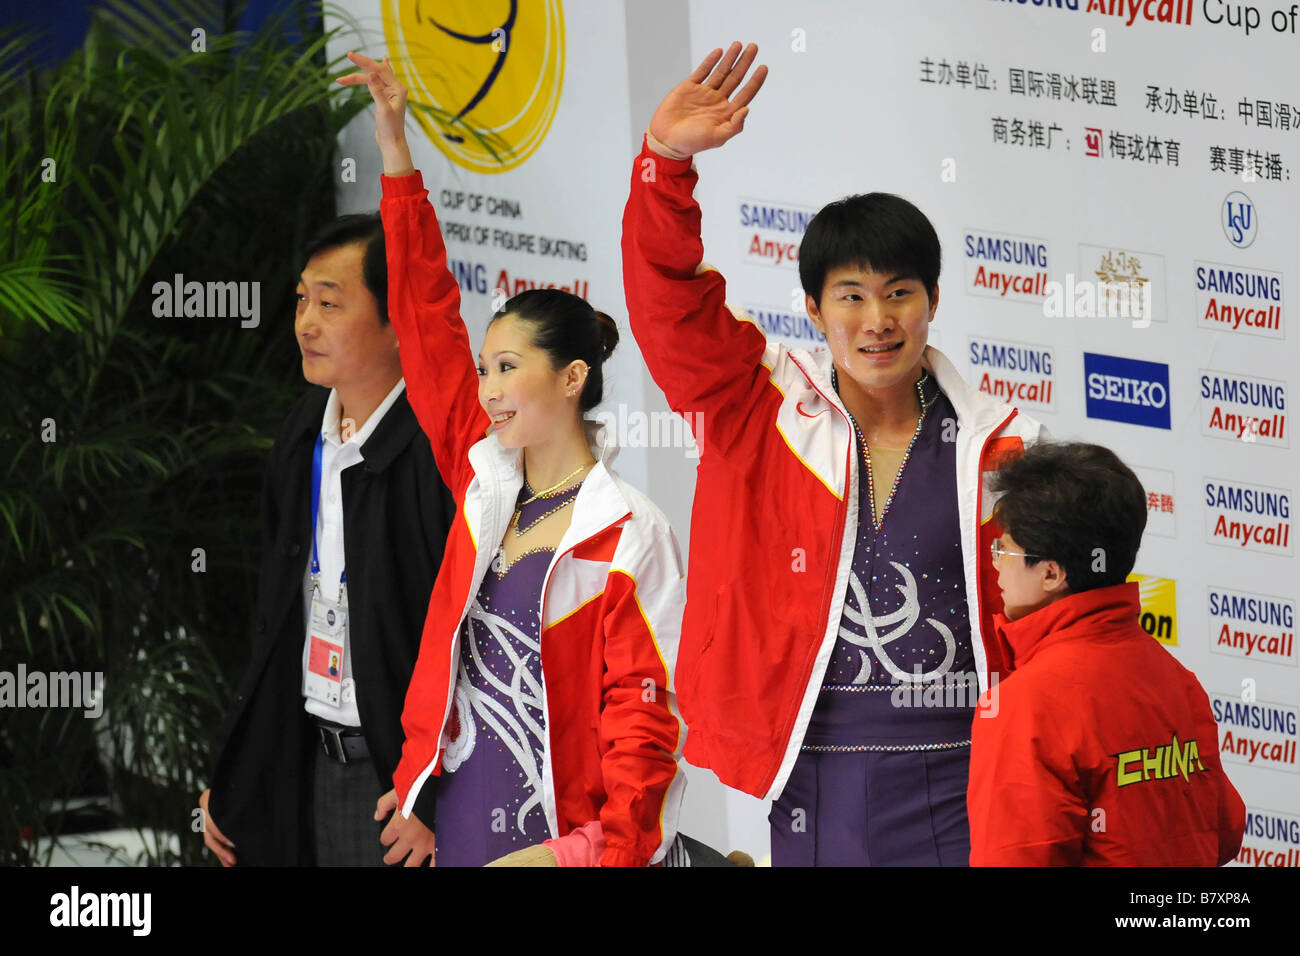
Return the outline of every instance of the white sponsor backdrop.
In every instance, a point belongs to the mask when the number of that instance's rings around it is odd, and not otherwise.
[[[1173,583],[1143,588],[1150,624],[1177,640],[1168,650],[1200,677],[1216,710],[1226,767],[1250,811],[1243,863],[1297,863],[1300,768],[1295,756],[1300,677],[1293,635],[1297,580],[1291,512],[1300,470],[1286,403],[1299,354],[1288,322],[1300,244],[1300,82],[1294,67],[1300,44],[1285,12],[1277,15],[1286,32],[1274,32],[1270,18],[1283,4],[1256,3],[1262,26],[1251,32],[1206,20],[1220,16],[1222,4],[1183,3],[1184,24],[1151,22],[1043,4],[962,0],[792,4],[754,0],[738,22],[735,4],[696,1],[690,8],[693,58],[736,37],[757,42],[771,73],[738,140],[699,159],[706,256],[728,277],[732,301],[788,314],[798,285],[797,263],[771,264],[793,234],[780,228],[780,210],[814,209],[850,193],[881,190],[909,197],[933,219],[945,249],[940,302],[930,339],[979,385],[1006,390],[1059,437],[1105,443],[1136,469],[1149,493],[1150,521],[1135,570]],[[1115,289],[1150,290],[1147,314],[1090,318],[1084,284],[1106,280]],[[1251,203],[1246,248],[1233,244],[1224,225],[1225,197]],[[1090,361],[1094,392],[1121,400],[1088,409],[1084,352],[1101,357]],[[790,344],[813,345],[801,329],[786,322],[778,331]],[[771,208],[770,228],[755,227],[755,196]]]
[[[1242,861],[1257,866],[1300,862],[1300,764],[1296,760],[1300,673],[1294,639],[1297,584],[1291,507],[1300,477],[1287,400],[1298,355],[1288,318],[1300,243],[1300,82],[1293,67],[1300,45],[1282,3],[1255,2],[1261,24],[1248,33],[1215,2],[1147,4],[1151,16],[1182,16],[1180,24],[1090,10],[1087,0],[1058,6],[997,0],[832,0],[794,5],[776,0],[628,0],[623,4],[565,0],[564,91],[547,138],[525,164],[496,176],[467,172],[413,134],[415,158],[436,198],[445,189],[517,200],[523,213],[509,228],[585,242],[585,263],[448,240],[452,258],[483,266],[487,292],[466,291],[466,316],[478,347],[500,271],[562,285],[585,280],[591,301],[625,324],[617,246],[633,148],[658,97],[710,49],[736,39],[757,41],[772,72],[739,139],[698,159],[706,255],[730,281],[730,300],[753,311],[771,334],[796,346],[820,345],[798,306],[797,247],[809,214],[836,197],[873,190],[901,193],[932,217],[945,248],[941,301],[930,339],[977,385],[1012,398],[1060,437],[1108,444],[1137,471],[1149,493],[1149,525],[1138,560],[1147,620],[1179,660],[1199,675],[1215,707],[1226,765],[1250,812]],[[767,856],[766,805],[691,769],[682,828],[718,847]],[[686,541],[694,475],[688,449],[632,448],[620,460],[622,474],[651,492]],[[628,335],[609,369],[606,409],[628,417],[665,408]],[[371,121],[365,117],[344,133],[342,154],[358,159],[357,183],[339,185],[346,209],[376,208],[378,168]],[[376,0],[348,0],[344,8],[372,32],[371,52],[383,47]],[[498,218],[438,206],[440,215],[470,225],[499,226]],[[1100,318],[1105,305],[1136,310]]]

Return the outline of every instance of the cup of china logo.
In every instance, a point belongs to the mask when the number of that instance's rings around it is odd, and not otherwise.
[[[534,153],[546,136],[558,106],[563,79],[565,51],[563,13],[560,0],[512,0],[489,2],[482,0],[383,0],[382,11],[386,48],[397,53],[393,66],[395,74],[408,89],[411,102],[433,107],[433,114],[415,108],[410,112],[432,143],[457,165],[478,173],[499,173],[518,167]]]

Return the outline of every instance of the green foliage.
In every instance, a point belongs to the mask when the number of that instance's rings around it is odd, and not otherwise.
[[[0,206],[8,228],[0,232],[0,533],[0,670],[104,672],[104,714],[94,721],[71,709],[6,709],[0,722],[0,863],[38,863],[33,838],[58,836],[67,799],[108,791],[115,823],[149,834],[149,863],[200,862],[201,839],[190,830],[191,813],[209,767],[209,740],[225,712],[231,679],[245,666],[258,556],[258,495],[264,462],[276,427],[303,384],[292,329],[298,250],[308,233],[333,216],[337,132],[369,101],[366,92],[331,83],[349,64],[326,59],[319,5],[302,4],[299,22],[272,21],[253,33],[234,32],[240,8],[211,0],[118,0],[96,10],[84,48],[45,74],[15,66],[0,73]],[[238,320],[154,317],[153,284],[179,273],[200,281],[260,281],[261,325],[244,330]],[[19,64],[26,37],[0,37],[0,64]],[[206,30],[206,52],[190,49],[195,27]],[[166,850],[169,835],[179,836],[180,858]],[[192,571],[200,547],[207,571]]]

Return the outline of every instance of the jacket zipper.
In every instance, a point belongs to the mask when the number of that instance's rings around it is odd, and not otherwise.
[[[824,627],[829,626],[829,613],[833,598],[833,588],[843,556],[841,552],[847,514],[847,500],[850,492],[849,485],[852,477],[851,461],[856,449],[850,433],[850,443],[845,462],[845,484],[837,515],[834,542],[831,552],[835,562],[827,577],[818,616]],[[813,649],[810,658],[805,661],[803,689],[785,723],[782,733],[788,747],[794,721],[797,717],[806,693],[812,667],[820,648],[820,639]],[[800,364],[792,359],[804,374],[809,383],[834,410],[841,415],[846,427],[852,434],[852,427],[845,413],[813,382],[812,378]],[[786,756],[785,748],[776,758],[775,765],[770,767],[764,786],[765,792],[769,790]]]
[[[607,531],[630,517],[633,512],[628,512],[577,542],[555,556],[543,581],[539,609],[539,631],[538,636],[539,658],[544,657],[541,650],[544,631],[545,607],[550,578],[560,560],[571,553],[579,546]],[[549,711],[549,694],[546,681],[546,672],[544,666],[540,666],[542,679],[543,701],[543,710],[545,717],[544,761],[548,761],[550,756],[551,721]],[[546,809],[546,777],[544,767],[541,781],[543,798],[543,808]],[[558,830],[558,804],[555,809],[556,823],[556,830]],[[552,838],[557,838],[561,835],[554,831]]]
[[[440,724],[434,758],[434,765],[440,765],[443,753],[442,740],[455,700],[455,689],[458,678],[460,638],[460,633],[468,618],[468,612],[474,596],[472,591],[466,597],[460,618],[452,633],[449,667],[449,683],[443,718]],[[493,527],[493,536],[480,536],[479,541],[493,540],[496,533]],[[481,548],[475,547],[475,566],[477,566]],[[459,519],[464,505],[456,511]],[[493,521],[496,521],[496,513],[493,509]],[[496,480],[493,474],[494,492]]]

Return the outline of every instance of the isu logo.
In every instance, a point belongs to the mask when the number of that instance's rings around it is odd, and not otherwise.
[[[1231,244],[1238,248],[1247,248],[1254,242],[1258,231],[1259,219],[1253,203],[1247,195],[1239,191],[1234,191],[1225,198],[1222,211],[1222,223],[1225,234]]]
[[[1145,747],[1116,754],[1117,786],[1121,788],[1131,784],[1181,777],[1186,782],[1192,773],[1201,772],[1205,770],[1200,758],[1198,742],[1194,739],[1181,744],[1174,733],[1170,743],[1150,748]]]
[[[544,141],[559,103],[564,69],[564,30],[561,0],[386,0],[381,8],[387,48],[403,52],[393,63],[395,74],[409,88],[411,101],[432,109],[410,111],[432,143],[458,165],[479,173],[500,173],[521,165]]]

